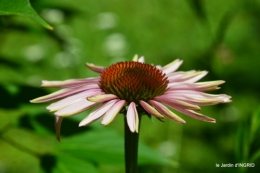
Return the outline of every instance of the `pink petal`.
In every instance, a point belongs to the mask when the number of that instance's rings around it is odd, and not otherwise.
[[[84,119],[80,122],[79,126],[85,126],[93,122],[98,119],[102,116],[118,101],[119,101],[119,99],[115,99],[105,103],[102,105],[98,107],[94,110]]]
[[[172,97],[167,97],[167,95],[164,95],[156,97],[155,96],[154,100],[161,102],[173,108],[178,107],[185,109],[200,110],[202,109],[199,106],[185,102],[180,100],[174,99],[170,98]]]
[[[121,100],[119,101],[113,105],[109,111],[105,114],[103,119],[101,123],[101,124],[106,125],[110,124],[115,118],[117,115],[125,105],[126,103],[126,101],[125,100]]]
[[[51,81],[43,80],[42,83],[42,85],[40,86],[45,87],[59,87],[63,88],[74,87],[78,87],[83,86],[87,84],[97,84],[100,79],[100,77],[98,77],[96,78],[77,79],[73,79],[62,81]]]
[[[134,102],[131,102],[128,108],[126,118],[127,118],[127,122],[131,132],[134,132],[132,133],[136,132],[138,133],[139,124],[139,120],[138,113],[136,109],[136,106]]]
[[[138,62],[143,63],[145,62],[144,56],[141,56],[138,60]]]
[[[49,101],[58,99],[63,98],[70,95],[86,90],[91,89],[100,89],[99,85],[97,84],[89,84],[91,85],[87,85],[83,87],[68,88],[59,90],[60,91],[57,91],[48,95],[37,98],[30,101],[32,103],[38,103],[47,102]]]
[[[105,68],[106,67],[100,66],[95,66],[94,64],[90,63],[86,63],[86,66],[91,70],[98,73],[102,73]]]
[[[184,124],[185,123],[186,123],[183,119],[178,116],[171,111],[165,106],[162,104],[158,102],[153,100],[149,100],[148,103],[149,103],[155,107],[158,111],[172,120],[176,121],[176,122]]]
[[[99,94],[101,95],[97,95],[92,97],[88,97],[87,100],[89,100],[89,101],[98,103],[103,102],[114,99],[115,99],[119,98],[115,95],[113,94]]]
[[[196,82],[205,76],[208,72],[206,71],[192,71],[187,73],[183,72],[185,73],[184,75],[180,75],[180,74],[179,72],[176,76],[174,72],[173,74],[168,76],[168,79],[170,83],[178,82],[192,83]],[[172,84],[168,84],[170,85]]]
[[[102,90],[98,89],[89,89],[91,90],[84,91],[82,92],[68,97],[54,103],[53,103],[46,108],[51,111],[51,112],[56,111],[70,105],[75,103],[81,100],[85,99],[90,96],[96,95],[97,94],[101,94],[103,93]]]
[[[87,101],[89,100],[84,99],[82,100],[81,100],[75,103],[61,109],[56,112],[55,113],[56,116],[63,116],[61,117],[71,116],[82,112],[97,104],[98,103]]]
[[[203,106],[208,105],[212,105],[220,103],[226,103],[231,102],[230,98],[231,98],[230,96],[223,94],[216,95],[212,94],[209,94],[197,91],[185,90],[169,90],[164,93],[163,97],[165,97],[169,99],[173,99],[182,100],[189,103]]]
[[[165,74],[168,74],[173,72],[177,70],[183,62],[182,60],[177,59],[172,62],[163,67],[162,70]]]
[[[144,109],[150,114],[155,116],[156,117],[160,119],[163,119],[165,117],[159,113],[156,109],[147,103],[141,100],[140,102],[139,102]]]
[[[218,86],[224,83],[226,81],[209,81],[211,82],[206,82],[192,83],[176,82],[169,83],[168,86],[170,90],[189,90],[204,91],[215,90],[220,88]]]
[[[192,110],[188,110],[176,108],[176,110],[184,114],[196,119],[208,122],[215,123],[216,121],[216,120],[212,118],[199,113]]]
[[[63,118],[61,117],[55,116],[55,125],[56,137],[59,142],[60,140],[60,131],[61,125]]]

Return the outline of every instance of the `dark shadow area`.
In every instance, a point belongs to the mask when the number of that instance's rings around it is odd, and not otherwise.
[[[10,60],[9,61],[8,57],[3,57],[5,56],[0,55],[0,64],[6,66],[11,67],[9,68],[13,68],[19,70],[21,68],[21,64],[18,63]]]
[[[198,17],[200,19],[205,22],[207,22],[207,17],[204,7],[204,2],[201,0],[188,0],[189,4],[190,2],[191,8],[195,13]]]
[[[1,97],[0,106],[2,108],[9,109],[13,109],[17,108],[23,103],[29,103],[30,100],[37,97],[49,94],[44,89],[40,88],[33,87],[29,86],[16,85],[19,89],[18,88],[18,93],[14,94],[14,95],[8,92],[8,90],[2,85],[0,85],[0,93]]]
[[[51,173],[56,165],[57,164],[57,160],[55,156],[47,154],[46,155],[40,156],[40,165],[42,169],[43,169],[45,173]]]
[[[19,119],[19,124],[17,124],[21,127],[26,128],[24,129],[34,130],[34,128],[30,118],[32,118],[30,116],[26,115],[22,117]]]
[[[86,127],[78,127],[79,123],[79,122],[74,120],[70,118],[64,118],[62,122],[61,131],[62,136],[70,136],[81,133],[85,132],[92,129],[88,126]],[[55,117],[50,115],[50,114],[45,113],[47,114],[40,114],[35,117],[35,121],[36,121],[44,127],[54,134],[55,134],[55,127],[54,125]]]
[[[53,134],[55,134],[55,125],[54,123],[55,119],[54,115],[52,115],[47,113],[43,113],[33,117],[28,115],[26,115],[20,118],[18,124],[20,127],[25,128],[29,130],[36,130],[36,128],[34,126],[33,121],[36,122],[43,127]],[[66,136],[66,137],[81,133],[83,133],[92,129],[90,126],[84,127],[78,127],[79,123],[79,122],[74,120],[70,118],[64,118],[62,122],[61,131],[62,136]]]

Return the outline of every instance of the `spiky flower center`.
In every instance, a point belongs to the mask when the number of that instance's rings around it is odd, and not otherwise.
[[[166,77],[161,70],[157,69],[155,66],[143,63],[131,61],[132,62],[120,62],[110,66],[103,71],[101,75],[100,86],[105,92],[109,94],[113,94],[119,97],[120,99],[125,100],[129,103],[133,101],[138,104],[140,99],[146,101],[152,99],[156,96],[158,96],[164,93],[166,89],[169,82]]]

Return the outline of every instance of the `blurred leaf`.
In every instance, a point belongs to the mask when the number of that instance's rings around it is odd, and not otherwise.
[[[91,163],[75,158],[64,155],[57,157],[57,164],[53,171],[53,173],[88,173],[99,173],[99,172]]]
[[[89,160],[94,162],[110,164],[124,164],[124,151],[123,136],[121,136],[115,132],[109,129],[103,130],[98,129],[96,130],[92,130],[86,133],[62,140],[59,146],[57,146],[59,150],[79,159]],[[139,151],[139,159],[141,164],[155,163],[160,164],[170,164],[170,162],[159,154],[143,144],[140,144]]]
[[[53,150],[54,145],[55,147],[56,139],[52,136],[42,135],[38,135],[28,130],[26,130],[19,128],[13,128],[2,134],[2,137],[7,140],[11,142],[12,142],[13,145],[18,147],[26,152],[28,152],[32,154],[42,154],[51,153]]]
[[[138,160],[139,158],[139,164],[156,164],[169,165],[173,167],[177,167],[179,163],[174,160],[167,159],[164,157],[159,153],[155,151],[149,147],[143,144],[144,143],[139,143],[139,155]]]
[[[252,163],[256,163],[257,160],[260,160],[260,148],[258,151],[254,153],[254,154],[251,158],[250,162]]]
[[[249,147],[249,142],[248,127],[247,123],[242,123],[244,124],[240,126],[237,133],[236,150],[236,156],[239,162],[240,161],[246,161],[248,159],[249,149],[250,145]]]
[[[29,1],[30,0],[1,0],[0,3],[0,15],[18,15],[22,16],[27,17],[37,22],[47,28],[52,30],[54,28],[51,26],[42,19],[35,11],[32,7]]]
[[[192,7],[196,14],[200,19],[205,20],[207,16],[206,17],[204,6],[205,4],[200,0],[189,0],[189,3],[190,1]]]
[[[255,137],[259,137],[256,135],[259,134],[260,130],[260,108],[258,108],[254,113],[252,116],[251,121],[250,136],[250,142],[252,143]]]
[[[22,151],[15,147],[9,144],[7,141],[0,139],[0,146],[1,150],[0,159],[0,172],[3,173],[20,173],[24,172],[29,173],[40,173],[40,167],[38,158],[34,156]]]
[[[24,115],[24,112],[20,110],[10,110],[0,109],[0,115],[1,119],[0,124],[0,129],[1,131],[3,127],[4,128],[9,124],[15,120],[19,118]]]

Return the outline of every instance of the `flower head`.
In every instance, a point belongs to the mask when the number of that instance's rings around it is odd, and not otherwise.
[[[85,126],[103,117],[101,124],[106,125],[110,124],[120,112],[125,111],[128,125],[131,131],[138,133],[139,121],[139,116],[143,113],[154,116],[159,119],[166,117],[179,123],[185,123],[185,121],[169,109],[170,108],[194,118],[208,122],[216,123],[214,119],[197,112],[201,110],[200,106],[213,105],[223,103],[231,102],[230,96],[223,94],[216,95],[204,93],[204,91],[220,89],[218,86],[224,83],[224,81],[196,82],[204,77],[207,73],[206,71],[192,71],[182,72],[184,71],[175,72],[183,62],[178,59],[163,67],[144,63],[144,57],[139,57],[135,55],[133,61],[125,62],[119,62],[106,68],[87,63],[86,66],[90,69],[100,74],[100,76],[95,78],[75,79],[60,81],[42,81],[42,87],[53,87],[64,88],[56,92],[30,101],[33,103],[38,103],[59,100],[46,108],[56,115],[55,127],[58,141],[60,137],[60,128],[63,117],[70,116],[80,113],[95,106],[94,110],[84,119],[80,122],[79,126]]]

